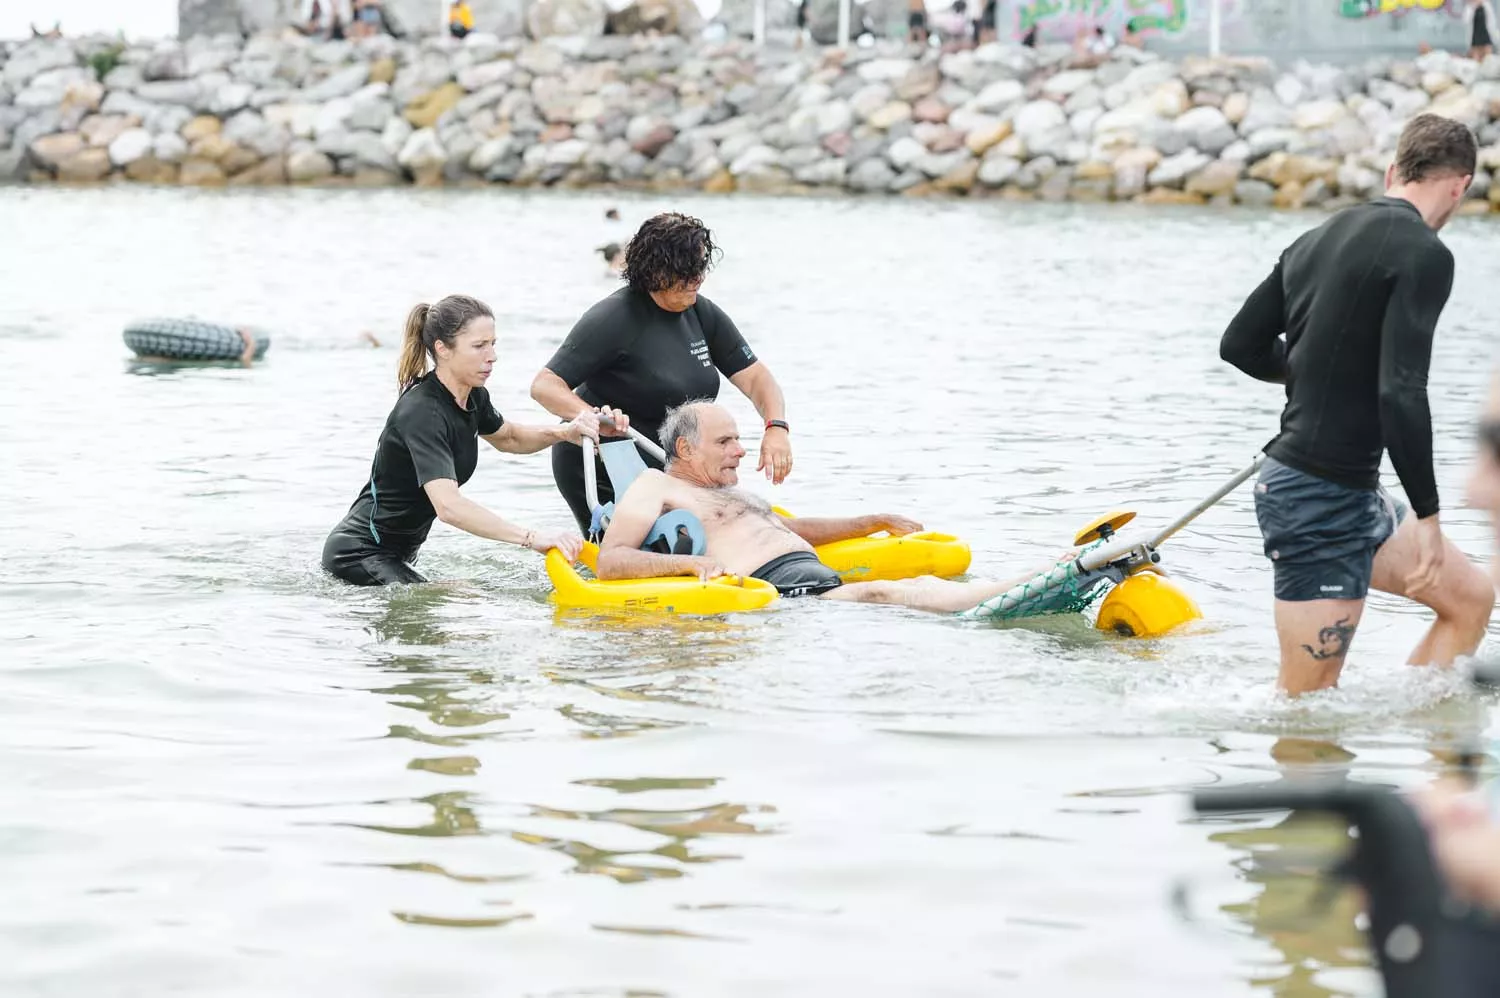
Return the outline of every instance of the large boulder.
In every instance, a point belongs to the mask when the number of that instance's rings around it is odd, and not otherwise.
[[[528,32],[532,38],[571,37],[596,37],[603,34],[608,16],[608,9],[602,0],[535,0],[527,12],[526,20]]]
[[[607,17],[608,30],[615,35],[643,34],[650,32],[661,34],[675,34],[690,38],[697,37],[703,31],[704,19],[694,0],[636,0],[621,10],[612,10]]]

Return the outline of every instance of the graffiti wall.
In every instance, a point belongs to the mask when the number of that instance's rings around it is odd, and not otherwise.
[[[1220,48],[1227,54],[1266,56],[1282,61],[1300,58],[1351,62],[1376,55],[1414,55],[1424,46],[1458,51],[1466,47],[1462,16],[1466,0],[1220,0]],[[1213,0],[999,0],[1002,37],[1008,30],[1015,41],[1035,29],[1043,43],[1071,43],[1079,32],[1101,27],[1117,38],[1130,28],[1142,37],[1147,48],[1175,57],[1207,51]]]
[[[1464,4],[1461,0],[1340,0],[1340,15],[1345,18],[1358,19],[1383,15],[1400,15],[1423,12],[1434,13],[1445,13],[1454,17],[1462,17]]]
[[[1054,40],[1069,40],[1079,31],[1102,27],[1116,36],[1130,29],[1144,37],[1182,35],[1194,19],[1206,21],[1212,0],[1018,0],[1015,30],[1018,39],[1035,27],[1041,35]],[[1220,0],[1223,20],[1227,23],[1240,16],[1241,8],[1252,0]]]

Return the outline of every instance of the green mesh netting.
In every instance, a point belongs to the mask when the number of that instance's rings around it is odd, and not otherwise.
[[[1080,613],[1100,598],[1110,588],[1111,576],[1097,570],[1081,572],[1075,559],[1036,576],[959,614],[961,617],[1008,620],[1047,615]],[[1103,541],[1096,542],[1080,550],[1080,555],[1100,545]]]

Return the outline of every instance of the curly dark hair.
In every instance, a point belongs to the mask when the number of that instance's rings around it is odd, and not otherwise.
[[[699,219],[676,212],[665,212],[644,221],[626,247],[623,277],[632,288],[645,293],[665,291],[682,284],[695,282],[702,278],[717,261],[721,251],[714,245],[710,231]]]

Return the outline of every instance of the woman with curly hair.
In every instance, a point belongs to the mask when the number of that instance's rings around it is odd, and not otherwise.
[[[757,470],[779,485],[791,472],[792,458],[783,392],[769,369],[758,359],[725,311],[698,292],[719,252],[708,229],[698,219],[677,213],[662,213],[645,221],[626,246],[623,275],[627,285],[591,307],[579,320],[531,385],[531,398],[564,420],[605,406],[625,413],[631,427],[656,440],[667,410],[691,399],[717,399],[720,372],[753,403],[765,423]],[[552,447],[553,478],[583,532],[587,532],[591,517],[584,491],[581,448],[573,442],[561,442]],[[597,470],[601,503],[615,498],[601,462]],[[647,464],[661,466],[644,454]]]

